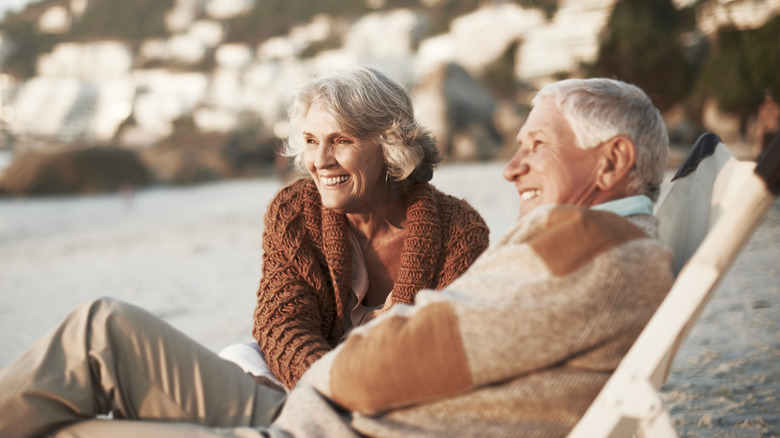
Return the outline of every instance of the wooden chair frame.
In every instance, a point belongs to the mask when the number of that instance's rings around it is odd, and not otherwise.
[[[780,192],[780,136],[776,137],[758,164],[736,161],[716,135],[708,132],[700,138],[673,180],[669,193],[675,193],[675,180],[704,178],[704,185],[699,187],[700,195],[708,201],[706,220],[693,215],[679,223],[672,220],[672,229],[664,231],[662,222],[659,232],[675,250],[676,269],[683,265],[670,292],[586,413],[569,435],[570,438],[617,437],[677,437],[671,419],[660,398],[659,390],[666,380],[675,355],[722,279]],[[711,167],[708,171],[697,171],[704,162]],[[681,200],[687,195],[683,194],[672,205],[679,209]],[[665,198],[661,198],[657,210],[665,208]],[[686,246],[679,244],[680,239],[689,241]]]

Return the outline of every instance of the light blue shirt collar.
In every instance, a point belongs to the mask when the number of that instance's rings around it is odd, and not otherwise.
[[[590,207],[593,209],[608,211],[624,217],[639,214],[653,214],[653,203],[651,199],[645,195],[636,195],[603,203]]]

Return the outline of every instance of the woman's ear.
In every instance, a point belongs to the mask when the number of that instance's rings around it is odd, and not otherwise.
[[[596,184],[598,188],[603,192],[613,191],[618,187],[628,183],[627,176],[633,167],[635,162],[635,147],[633,141],[623,136],[616,136],[606,142],[601,146],[602,150],[601,164],[599,168]]]

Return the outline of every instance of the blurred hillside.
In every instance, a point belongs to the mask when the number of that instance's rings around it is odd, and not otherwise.
[[[276,0],[42,0],[0,21],[0,146],[16,156],[42,151],[103,146],[134,151],[148,166],[155,182],[182,183],[259,174],[287,166],[274,154],[286,135],[285,108],[291,93],[313,75],[331,68],[359,63],[375,65],[405,83],[414,96],[419,118],[436,134],[445,156],[451,160],[491,159],[506,153],[523,119],[534,91],[549,81],[566,77],[609,76],[633,82],[645,89],[664,112],[674,141],[689,145],[702,130],[713,130],[730,142],[751,141],[756,110],[766,89],[780,95],[780,0],[517,0],[324,0],[308,3]]]

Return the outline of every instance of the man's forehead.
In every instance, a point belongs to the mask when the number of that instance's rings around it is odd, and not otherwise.
[[[534,106],[526,119],[521,130],[528,135],[538,135],[557,127],[562,123],[568,123],[554,101],[550,100],[552,98],[548,98]]]

